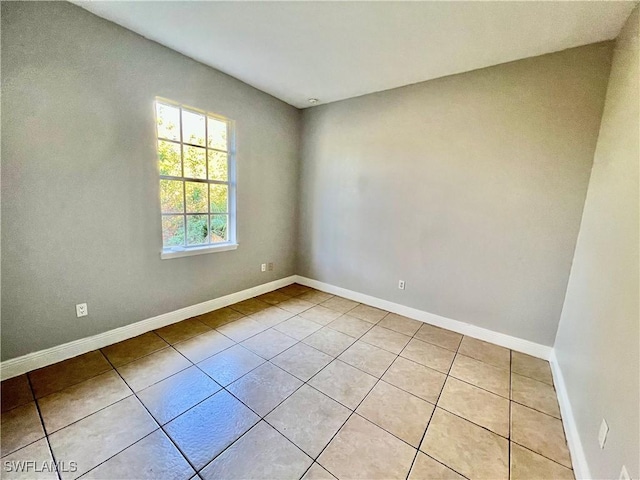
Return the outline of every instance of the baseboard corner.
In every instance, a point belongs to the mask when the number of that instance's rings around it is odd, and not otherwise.
[[[576,480],[586,480],[592,478],[580,436],[577,427],[570,400],[564,379],[556,354],[555,349],[553,349],[549,359],[563,424]]]

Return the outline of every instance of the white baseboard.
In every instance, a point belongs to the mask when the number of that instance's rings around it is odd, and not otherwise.
[[[552,347],[547,346],[487,329],[420,310],[339,287],[301,276],[296,276],[297,283],[372,306],[401,315],[485,341],[549,361],[552,351]]]
[[[569,449],[571,453],[571,458],[575,476],[577,480],[588,479],[592,479],[585,454],[575,420],[563,375],[556,356],[555,351],[552,351],[550,361],[551,368],[556,391],[560,408],[562,420]]]
[[[93,336],[81,339],[5,361],[0,364],[0,378],[3,380],[89,352],[142,334],[177,322],[257,296],[294,283],[296,275],[284,278],[260,285],[238,292],[146,319]]]

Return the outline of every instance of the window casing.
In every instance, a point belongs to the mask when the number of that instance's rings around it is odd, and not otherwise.
[[[155,103],[158,163],[160,182],[160,200],[162,220],[162,237],[163,243],[162,258],[171,258],[236,248],[235,175],[234,124],[230,119],[158,98]]]

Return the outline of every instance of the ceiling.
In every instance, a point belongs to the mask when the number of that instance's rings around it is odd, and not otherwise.
[[[302,108],[310,106],[308,98],[317,98],[321,104],[524,58],[615,38],[637,2],[612,1],[520,2],[503,1],[363,2],[284,2],[74,1],[80,6],[159,43],[241,80],[290,104]]]

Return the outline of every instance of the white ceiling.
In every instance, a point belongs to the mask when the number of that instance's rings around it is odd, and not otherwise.
[[[308,98],[313,97],[325,103],[410,84],[532,56],[615,38],[636,2],[613,1],[521,2],[442,1],[424,2],[274,2],[76,1],[77,5],[168,47],[233,76],[296,107],[309,107]]]

